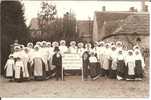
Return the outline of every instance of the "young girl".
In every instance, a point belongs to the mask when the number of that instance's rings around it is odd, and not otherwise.
[[[83,75],[85,81],[86,80],[88,79],[89,70],[88,66],[89,68],[89,56],[90,56],[88,52],[86,51],[85,51],[82,56],[83,62],[83,73],[84,77]]]
[[[144,60],[140,51],[141,50],[137,50],[133,51],[135,52],[134,56],[135,54],[135,80],[142,80],[143,76],[143,72],[145,65]]]
[[[116,46],[114,45],[113,44],[111,48],[112,52],[110,56],[111,56],[111,68],[109,73],[109,77],[113,79],[116,79],[117,75],[117,55]]]
[[[126,74],[126,80],[134,80],[135,78],[134,74],[135,75],[134,67],[135,69],[135,60],[133,54],[133,50],[128,50],[128,55],[126,57],[125,61],[127,69],[127,74],[126,72],[127,76]]]
[[[125,61],[124,57],[123,50],[119,50],[117,56],[117,79],[120,80],[125,79],[125,72],[126,68],[125,65]]]
[[[97,61],[97,57],[96,57],[94,52],[91,52],[89,59],[89,61],[90,73],[91,79],[94,80],[98,78],[97,71],[96,70],[98,66]]]
[[[6,78],[10,79],[11,82],[13,79],[14,67],[15,63],[12,53],[11,55],[10,53],[9,58],[7,61],[4,69],[6,70]]]
[[[16,60],[14,69],[15,71],[15,81],[20,82],[24,81],[23,80],[24,66],[23,62],[20,57],[17,57]]]

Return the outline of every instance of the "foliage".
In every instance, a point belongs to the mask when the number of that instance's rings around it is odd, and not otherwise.
[[[2,27],[1,34],[1,61],[2,73],[3,71],[3,67],[10,52],[10,44],[12,44],[16,39],[20,41],[18,42],[25,44],[27,41],[28,43],[29,36],[30,36],[28,32],[28,29],[25,24],[24,14],[23,5],[22,6],[21,2],[17,1],[2,1],[1,4],[1,29]]]

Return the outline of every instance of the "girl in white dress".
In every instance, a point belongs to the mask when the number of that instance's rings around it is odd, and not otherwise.
[[[15,61],[12,54],[10,54],[5,66],[4,69],[6,73],[6,78],[10,79],[11,82],[13,79],[14,69]]]

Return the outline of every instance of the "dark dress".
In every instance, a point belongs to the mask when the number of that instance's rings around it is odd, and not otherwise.
[[[89,64],[89,58],[90,56],[88,52],[84,52],[82,56],[83,62],[83,73],[84,77],[83,75],[84,79],[87,79],[88,78],[89,70],[88,68]]]
[[[110,59],[109,68],[109,78],[114,79],[116,79],[117,75],[117,70],[113,70],[112,68],[112,64],[113,64],[115,63],[111,60]],[[116,66],[118,65],[113,65]]]
[[[135,78],[143,78],[143,73],[142,64],[141,60],[135,60],[135,70],[134,68],[135,72]]]
[[[60,55],[59,53],[60,57],[57,57],[57,54],[54,54],[52,60],[52,65],[55,65],[56,67],[56,79],[57,81],[60,77],[61,80],[62,72],[62,58],[61,53]]]
[[[90,74],[91,78],[93,78],[97,76],[97,70],[96,72],[97,64],[98,63],[89,63],[90,69]]]
[[[118,60],[117,63],[117,75],[123,78],[125,78],[126,74],[126,69],[124,60]]]

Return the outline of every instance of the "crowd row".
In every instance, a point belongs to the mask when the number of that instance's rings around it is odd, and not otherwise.
[[[87,80],[89,75],[94,80],[100,76],[105,76],[116,79],[121,80],[121,79],[132,80],[142,80],[143,76],[143,73],[145,65],[143,57],[139,46],[137,45],[135,46],[130,50],[123,49],[124,44],[120,41],[114,42],[106,42],[106,43],[102,41],[100,42],[95,42],[93,48],[91,44],[92,43],[86,43],[85,45],[81,42],[76,45],[76,41],[71,41],[69,47],[66,46],[66,42],[64,40],[60,40],[60,46],[58,42],[53,42],[51,45],[51,42],[41,41],[43,42],[37,42],[34,47],[33,43],[28,43],[26,47],[23,45],[18,44],[14,44],[14,51],[10,54],[5,66],[6,77],[10,79],[11,81],[13,80],[17,81],[30,80],[32,79],[37,80],[43,80],[48,79],[53,76],[55,75],[56,79],[61,79],[62,67],[62,57],[63,57],[65,53],[69,53],[78,54],[83,60],[83,69],[84,79]]]

